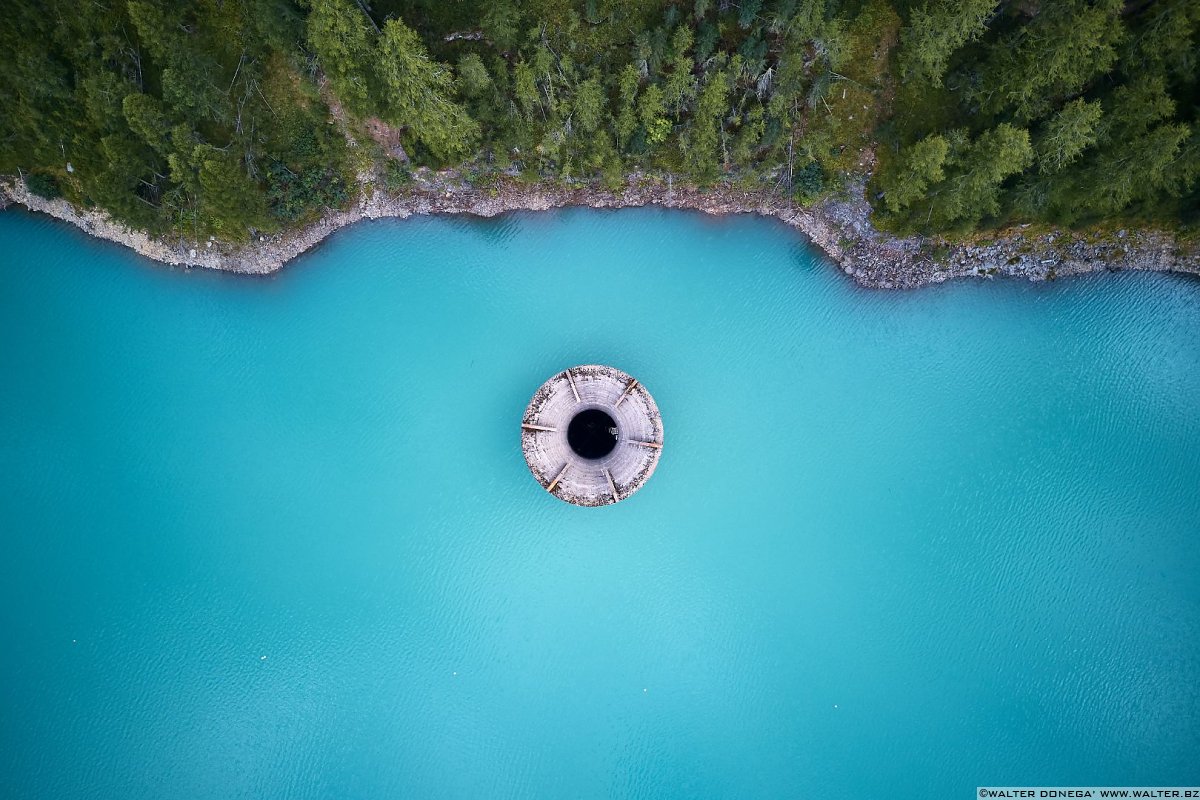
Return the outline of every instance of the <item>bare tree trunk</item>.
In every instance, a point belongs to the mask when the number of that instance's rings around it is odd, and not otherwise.
[[[377,34],[382,32],[375,22],[370,12],[368,3],[363,0],[355,0],[356,4],[364,14]]]

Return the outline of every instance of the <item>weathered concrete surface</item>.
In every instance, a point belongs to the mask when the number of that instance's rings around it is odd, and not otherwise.
[[[580,506],[606,505],[625,499],[642,487],[657,466],[664,439],[661,415],[649,392],[626,373],[608,366],[586,365],[571,368],[552,377],[536,391],[523,417],[521,435],[523,454],[536,480],[558,498]],[[586,459],[575,453],[567,441],[567,426],[578,412],[591,408],[603,409],[615,421],[617,430],[616,445],[612,452],[599,459]]]

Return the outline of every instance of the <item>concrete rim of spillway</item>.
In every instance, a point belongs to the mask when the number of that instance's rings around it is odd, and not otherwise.
[[[660,412],[650,393],[633,377],[610,366],[584,365],[570,368],[551,377],[535,392],[524,414],[521,429],[522,450],[532,475],[546,491],[565,502],[588,507],[612,504],[629,497],[644,485],[658,464],[663,445],[663,427]],[[576,424],[572,437],[567,436],[574,420]]]

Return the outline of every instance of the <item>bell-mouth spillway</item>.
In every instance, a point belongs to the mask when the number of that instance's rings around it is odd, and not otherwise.
[[[586,365],[569,368],[548,379],[535,393],[522,419],[522,450],[533,477],[549,492],[563,501],[582,506],[601,506],[623,500],[641,488],[657,466],[663,444],[663,427],[660,412],[649,392],[633,377],[615,368],[599,365]]]

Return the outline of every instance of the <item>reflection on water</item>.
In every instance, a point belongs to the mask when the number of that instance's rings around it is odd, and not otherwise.
[[[456,215],[447,217],[445,221],[456,231],[480,238],[485,242],[492,245],[499,245],[511,242],[517,235],[520,229],[519,217],[512,214],[505,214],[494,217],[479,217],[471,215]]]

